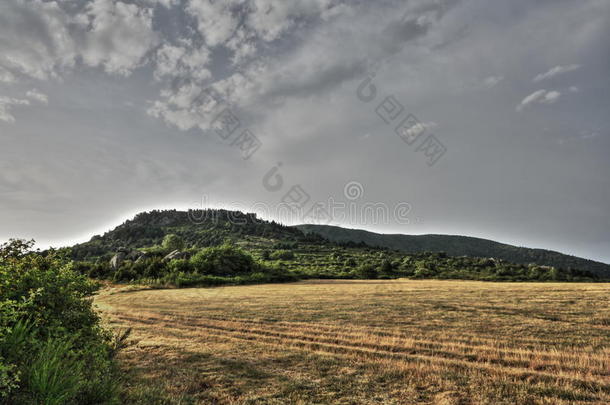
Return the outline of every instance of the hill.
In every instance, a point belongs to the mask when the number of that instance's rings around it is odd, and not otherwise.
[[[215,210],[180,211],[168,210],[141,213],[102,235],[95,235],[90,241],[68,248],[77,270],[93,278],[109,279],[118,282],[134,282],[160,286],[188,286],[291,281],[309,279],[384,279],[401,278],[470,279],[492,281],[591,281],[601,279],[593,273],[576,268],[566,268],[532,264],[519,264],[503,259],[484,257],[454,257],[442,252],[421,251],[406,253],[394,248],[382,247],[370,240],[358,242],[330,241],[315,233],[259,219],[256,215],[237,211]]]
[[[295,228],[282,225],[273,221],[265,221],[258,218],[255,214],[245,213],[239,211],[217,210],[203,210],[180,211],[174,210],[155,210],[137,214],[134,218],[127,221],[102,235],[94,235],[90,241],[72,246],[72,257],[77,260],[88,260],[100,258],[109,258],[121,248],[138,249],[161,245],[164,237],[168,234],[175,234],[181,237],[188,248],[199,248],[219,245],[228,240],[235,242],[245,242],[250,237],[258,237],[273,240],[293,241],[322,240],[318,235],[307,235]]]
[[[479,238],[455,235],[422,235],[382,234],[356,229],[349,229],[336,226],[320,225],[305,225],[297,225],[296,228],[306,233],[313,233],[321,236],[330,241],[344,243],[349,242],[358,243],[398,250],[407,253],[432,252],[444,252],[451,256],[490,257],[521,264],[535,263],[539,265],[552,266],[560,268],[571,268],[585,270],[606,278],[610,277],[610,265],[549,250],[519,247]]]

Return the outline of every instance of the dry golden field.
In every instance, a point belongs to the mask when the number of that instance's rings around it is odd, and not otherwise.
[[[387,281],[315,281],[286,284],[211,288],[125,291],[115,288],[105,289],[95,300],[105,319],[114,327],[133,327],[132,344],[120,354],[128,376],[124,402],[147,404],[554,404],[610,404],[610,284],[520,283],[391,280]]]

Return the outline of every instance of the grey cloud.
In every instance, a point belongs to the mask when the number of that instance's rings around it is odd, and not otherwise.
[[[428,31],[429,25],[430,23],[424,18],[420,17],[404,21],[396,21],[389,24],[382,36],[383,40],[382,45],[386,51],[391,54],[399,52],[404,45],[404,43],[425,35]]]
[[[343,64],[338,63],[330,66],[314,66],[312,70],[306,73],[300,78],[297,73],[294,76],[290,75],[275,82],[272,89],[264,94],[270,98],[283,97],[288,97],[294,95],[298,95],[301,97],[306,97],[324,92],[330,92],[347,81],[350,81],[357,77],[365,74],[367,70],[367,65],[365,61],[352,61],[354,62]]]

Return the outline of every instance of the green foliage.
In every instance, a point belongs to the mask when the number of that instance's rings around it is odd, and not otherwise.
[[[196,272],[202,274],[222,276],[233,276],[246,273],[251,273],[257,271],[260,266],[252,257],[241,249],[229,244],[225,244],[217,247],[212,247],[204,249],[192,257],[190,262]]]
[[[108,261],[121,246],[130,249],[140,249],[162,244],[164,237],[169,234],[175,234],[180,236],[188,246],[205,247],[222,245],[227,238],[235,238],[240,239],[245,236],[253,236],[276,239],[287,245],[278,249],[293,249],[299,241],[307,241],[322,240],[316,235],[305,235],[297,229],[274,222],[269,222],[258,219],[255,214],[242,213],[237,211],[217,210],[193,210],[186,212],[171,210],[160,211],[155,210],[136,215],[133,219],[127,221],[113,230],[101,236],[95,236],[88,242],[71,247],[71,255],[74,260],[92,262],[98,259]]]
[[[236,284],[256,281],[255,273],[272,274],[271,266],[278,265],[283,279],[334,278],[394,278],[398,277],[483,280],[496,281],[584,281],[597,280],[593,274],[568,267],[515,264],[498,258],[460,257],[446,253],[469,249],[474,253],[484,252],[490,247],[485,240],[434,235],[427,239],[416,238],[417,243],[412,246],[414,253],[407,253],[386,247],[371,247],[362,242],[373,243],[380,240],[368,238],[372,234],[362,231],[320,227],[332,233],[331,237],[349,242],[330,242],[313,234],[305,234],[298,229],[259,220],[254,215],[222,210],[207,210],[188,213],[176,211],[157,211],[141,214],[112,231],[85,244],[74,246],[72,256],[93,255],[103,244],[106,250],[102,256],[75,264],[75,268],[89,276],[123,282],[137,282],[152,285],[169,285],[182,286]],[[164,239],[175,239],[177,235],[193,248],[184,251],[190,259],[162,261],[168,249],[160,245]],[[108,261],[116,252],[119,246],[127,246],[134,260],[139,250],[147,252],[147,257],[135,261],[127,259],[116,271],[108,266]],[[195,213],[202,220],[195,225],[192,221]],[[261,264],[254,257],[262,259]],[[276,273],[272,279],[279,279]],[[481,249],[473,250],[478,245]]]
[[[51,405],[58,405],[72,402],[81,389],[83,384],[82,377],[84,364],[72,350],[72,343],[63,339],[49,339],[40,349],[29,366],[26,381],[29,393],[34,402]]]
[[[278,242],[273,245],[274,250],[275,249],[282,250],[289,250],[294,249],[298,247],[298,243],[295,241],[281,241],[283,242]]]
[[[293,260],[295,257],[294,253],[290,250],[278,250],[271,253],[270,258],[270,259],[275,260]]]
[[[178,259],[174,260],[171,260],[167,265],[168,271],[171,273],[188,273],[193,272],[194,268],[190,261],[185,259]]]
[[[0,246],[0,385],[1,389],[0,403],[62,404],[71,402],[84,403],[107,403],[115,401],[117,397],[116,372],[110,344],[110,334],[100,327],[100,320],[93,308],[90,298],[97,288],[96,284],[75,271],[63,252],[49,251],[44,254],[30,251],[32,243],[12,240]]]
[[[162,244],[163,248],[167,250],[166,251],[170,252],[176,250],[182,251],[185,247],[185,243],[183,239],[177,235],[175,234],[167,234],[164,238]]]
[[[589,272],[601,277],[610,278],[610,265],[552,251],[512,246],[485,239],[455,235],[401,235],[381,234],[355,229],[348,229],[335,226],[323,225],[300,225],[295,228],[312,235],[317,235],[330,241],[349,247],[359,247],[372,246],[396,250],[411,255],[433,252],[455,257],[463,256],[476,257],[492,257],[517,264],[526,265],[533,263],[564,269],[576,269]]]
[[[356,269],[354,273],[356,274],[358,278],[367,279],[374,279],[378,278],[379,274],[378,268],[373,264],[367,263],[361,265]]]
[[[14,364],[7,364],[0,356],[0,403],[4,403],[12,394],[19,386],[19,379],[18,375],[14,371],[16,367]]]

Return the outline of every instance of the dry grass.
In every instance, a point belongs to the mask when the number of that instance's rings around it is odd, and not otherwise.
[[[610,403],[610,284],[543,284],[392,280],[388,281],[325,281],[202,289],[123,291],[107,289],[95,300],[112,326],[132,326],[136,343],[122,353],[122,359],[130,376],[125,401],[133,403],[212,404],[416,404],[535,404]]]

